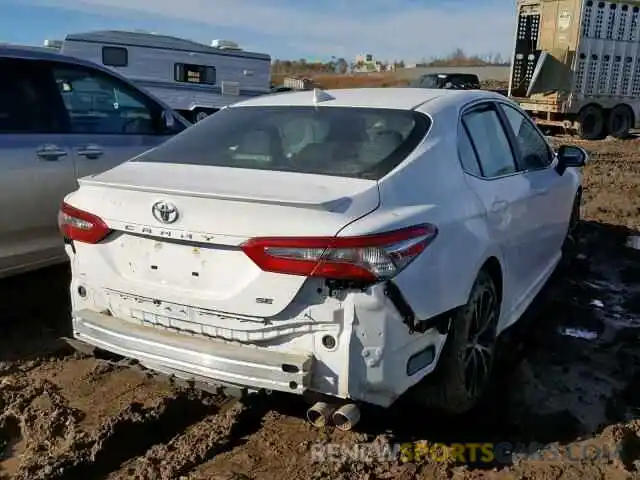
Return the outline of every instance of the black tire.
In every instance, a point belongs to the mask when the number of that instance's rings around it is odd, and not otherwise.
[[[581,138],[587,140],[598,140],[603,139],[606,135],[606,125],[604,111],[599,107],[594,105],[590,105],[583,108],[578,115],[578,133]]]
[[[196,123],[203,120],[211,114],[207,111],[202,109],[198,110],[193,111],[193,123]]]
[[[463,414],[475,407],[483,399],[488,387],[492,384],[496,356],[497,335],[496,331],[500,310],[500,298],[495,282],[489,273],[483,268],[474,282],[468,303],[456,310],[452,317],[447,340],[440,357],[436,371],[425,379],[424,384],[419,385],[415,393],[415,399],[424,405],[454,414]],[[480,322],[474,321],[474,311],[483,305],[488,308],[480,310],[485,312]],[[480,330],[479,342],[470,348],[470,339]],[[478,329],[483,323],[485,328]]]
[[[609,132],[614,138],[625,139],[630,137],[630,131],[634,125],[634,118],[633,111],[626,105],[618,105],[613,108],[608,117],[607,126]]]
[[[577,254],[578,240],[578,228],[580,223],[581,217],[582,192],[579,190],[576,194],[573,204],[567,232],[562,248],[563,263],[566,265],[570,264]]]

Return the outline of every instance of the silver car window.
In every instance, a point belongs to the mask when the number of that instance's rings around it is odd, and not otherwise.
[[[68,65],[53,65],[53,74],[68,113],[72,133],[119,134],[133,134],[152,135],[156,133],[159,125],[160,111],[147,99],[139,92],[99,71]]]

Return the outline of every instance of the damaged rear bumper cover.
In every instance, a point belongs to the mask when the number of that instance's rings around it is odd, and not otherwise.
[[[309,388],[314,360],[313,355],[277,352],[254,346],[235,343],[214,339],[206,339],[138,325],[107,315],[88,310],[74,311],[73,317],[74,339],[124,357],[135,359],[148,368],[184,379],[255,389],[265,389],[300,394]]]

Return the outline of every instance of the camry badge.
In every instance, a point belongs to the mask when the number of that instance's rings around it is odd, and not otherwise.
[[[169,202],[163,201],[159,201],[154,203],[152,207],[152,213],[155,219],[162,223],[167,224],[174,223],[178,219],[179,215],[177,207],[173,204]]]

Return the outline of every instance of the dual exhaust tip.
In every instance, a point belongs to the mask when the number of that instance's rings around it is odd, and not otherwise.
[[[356,404],[346,404],[338,408],[334,405],[324,402],[318,402],[307,410],[307,419],[315,427],[320,428],[332,424],[337,428],[343,431],[349,431],[360,421],[360,411]]]

